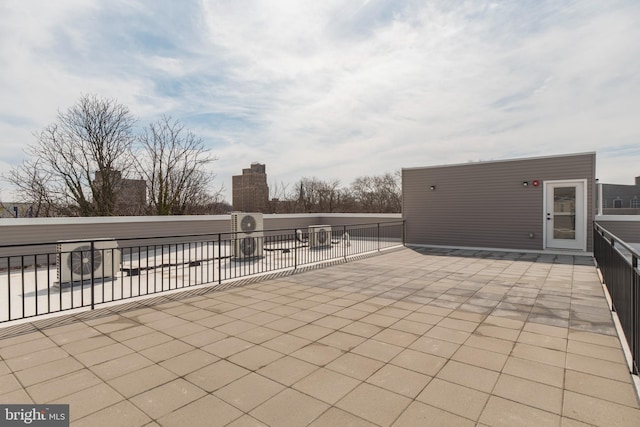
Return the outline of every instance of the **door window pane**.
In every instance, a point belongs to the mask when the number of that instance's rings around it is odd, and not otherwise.
[[[576,215],[575,217],[576,193],[576,187],[556,187],[554,190],[554,229],[553,231],[554,239],[567,239],[574,240],[576,232],[575,225]]]

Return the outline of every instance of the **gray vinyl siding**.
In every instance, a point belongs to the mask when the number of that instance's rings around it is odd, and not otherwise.
[[[406,221],[406,244],[542,250],[544,243],[543,237],[544,225],[543,198],[544,182],[553,180],[586,179],[587,195],[587,251],[592,247],[593,196],[595,169],[595,152],[575,155],[475,163],[447,166],[403,169],[402,174],[403,198],[403,217]],[[537,188],[532,185],[533,179],[541,182]],[[523,187],[523,181],[528,181],[529,187]],[[429,190],[433,184],[436,190]]]
[[[597,223],[615,236],[628,243],[640,243],[640,220],[631,219],[627,220],[601,220],[596,218]]]

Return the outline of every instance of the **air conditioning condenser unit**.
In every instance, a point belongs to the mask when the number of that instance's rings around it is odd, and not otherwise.
[[[120,270],[121,264],[121,252],[115,239],[101,239],[99,240],[93,240],[93,252],[92,250],[91,241],[59,241],[57,245],[57,275],[59,283],[65,283],[77,281],[89,280],[92,278],[97,279],[115,277]]]
[[[317,225],[313,226],[309,226],[309,248],[321,248],[331,246],[332,230],[330,225]]]
[[[262,213],[243,213],[237,212],[231,214],[232,248],[232,258],[237,259],[245,259],[263,256],[263,218]]]

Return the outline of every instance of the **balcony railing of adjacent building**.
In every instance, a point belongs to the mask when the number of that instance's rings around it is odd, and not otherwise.
[[[609,232],[601,226],[594,222],[594,257],[602,273],[603,279],[611,298],[611,310],[616,312],[632,356],[631,372],[638,375],[638,367],[640,363],[640,271],[638,267],[638,261],[640,254],[636,249]]]
[[[344,262],[352,258],[404,245],[404,222],[400,220],[365,224],[320,227],[304,229],[257,230],[249,235],[238,233],[220,233],[204,235],[186,235],[166,237],[64,241],[25,245],[0,245],[0,258],[0,323],[63,311],[97,306],[129,299],[205,285],[223,287],[237,279],[331,262]]]

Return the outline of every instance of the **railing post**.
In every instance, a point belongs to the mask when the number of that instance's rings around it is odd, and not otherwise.
[[[347,259],[347,237],[346,239],[347,234],[347,230],[346,225],[343,225],[343,238],[342,236],[343,244],[343,255],[345,262]]]
[[[379,253],[380,251],[380,223],[377,223],[377,249]]]
[[[8,315],[8,320],[12,320],[11,313],[12,302],[11,299],[11,264],[11,258],[9,255],[7,258],[7,299],[8,305],[7,303]],[[22,298],[24,299],[24,291],[22,294]],[[62,295],[62,292],[59,292],[60,295]],[[24,310],[23,312],[23,318],[24,316]]]
[[[91,256],[90,254],[91,272],[90,278],[91,282],[91,310],[94,310],[95,306],[95,298],[94,296],[95,292],[94,288],[95,284],[94,258],[95,254],[94,255],[95,247],[95,243],[93,240],[90,242]],[[81,285],[81,290],[82,294],[84,292]]]
[[[632,254],[632,274],[631,278],[632,282],[631,297],[632,301],[631,308],[632,330],[632,373],[637,376],[638,372],[638,365],[640,362],[637,358],[640,353],[640,349],[638,346],[640,341],[639,337],[640,331],[640,308],[637,304],[640,300],[638,297],[638,287],[640,284],[638,266],[638,257],[634,254]]]
[[[222,270],[221,265],[222,254],[221,247],[221,235],[222,234],[218,233],[218,284],[221,284],[222,273],[221,270]]]
[[[297,269],[297,236],[295,228],[293,231],[294,249],[294,270]]]
[[[24,268],[21,268],[22,271],[22,277],[23,277],[21,281],[22,293],[22,298],[21,296],[22,302],[22,316],[25,317],[25,305],[26,303],[24,295],[25,295],[25,289],[24,272]],[[21,267],[24,265],[24,256],[21,256]],[[10,263],[8,266],[8,273],[9,275],[11,270],[10,267]],[[37,297],[37,291],[36,293],[36,299]]]
[[[401,231],[402,246],[406,246],[406,220],[402,220]]]
[[[615,245],[615,239],[611,236],[609,243],[610,243],[610,247],[611,253],[613,253]],[[614,297],[612,294],[611,300],[612,300],[611,309],[612,313],[617,311],[614,301]],[[608,264],[610,264],[612,260],[610,255],[608,262],[609,260]],[[611,295],[612,292],[612,288],[608,288],[610,289],[609,291]],[[614,280],[615,283],[618,280]],[[616,286],[612,284],[611,284],[611,286]]]
[[[25,280],[24,255],[22,255],[21,258],[21,263],[20,267],[21,273],[21,279],[23,291],[22,293],[23,297],[22,296],[23,306],[23,312],[24,314],[25,307],[24,288]],[[36,288],[35,286],[36,292],[35,305],[36,315],[37,313],[38,302],[37,293],[37,278],[36,280]]]

